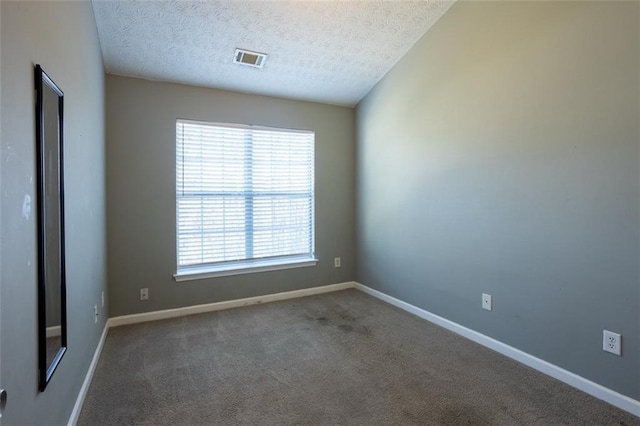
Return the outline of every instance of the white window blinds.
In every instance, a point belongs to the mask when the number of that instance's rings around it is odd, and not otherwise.
[[[176,129],[176,146],[177,261],[178,273],[184,269],[210,267],[213,271],[218,267],[227,268],[305,259],[314,259],[314,132],[207,123],[177,120]]]

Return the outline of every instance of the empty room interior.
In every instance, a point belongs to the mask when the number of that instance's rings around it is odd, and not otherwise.
[[[625,425],[640,425],[640,3],[636,1],[331,1],[142,0],[0,1],[0,154],[0,425],[98,425],[238,424]]]

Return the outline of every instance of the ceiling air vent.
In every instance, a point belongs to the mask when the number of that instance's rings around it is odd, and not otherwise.
[[[262,53],[255,52],[242,49],[236,49],[234,58],[234,62],[239,64],[246,65],[258,68],[262,68],[266,59],[267,55]]]

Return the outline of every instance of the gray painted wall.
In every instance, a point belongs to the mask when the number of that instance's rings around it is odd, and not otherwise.
[[[107,76],[107,132],[108,256],[109,288],[111,305],[110,316],[115,316],[255,296],[354,280],[354,174],[355,114],[354,109],[303,102],[113,76]],[[176,269],[175,226],[175,122],[178,118],[315,130],[316,134],[316,254],[320,262],[313,267],[175,283],[172,276]],[[149,288],[149,301],[139,302],[139,288]],[[333,259],[336,255],[342,257],[342,268],[333,268]]]
[[[2,262],[1,279],[1,370],[2,386],[8,390],[8,401],[3,424],[66,424],[102,332],[106,315],[101,310],[98,324],[94,325],[93,306],[100,303],[100,292],[106,289],[106,278],[104,112],[104,72],[91,4],[87,1],[62,2],[2,1],[1,6],[1,109],[1,169],[2,196],[1,203],[2,231],[0,246]],[[68,325],[68,349],[44,394],[38,392],[37,357],[37,259],[36,245],[35,134],[33,66],[39,62],[65,93],[65,176]],[[31,213],[27,218],[22,214],[25,195],[31,198]]]
[[[639,3],[632,2],[459,2],[432,28],[357,107],[357,281],[473,329],[631,397],[640,400],[640,276],[639,39]],[[623,358],[602,351],[602,329],[623,333]],[[494,296],[494,311],[481,309],[481,292]]]

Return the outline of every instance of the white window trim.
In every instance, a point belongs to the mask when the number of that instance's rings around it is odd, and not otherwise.
[[[314,266],[318,263],[318,259],[306,257],[295,259],[289,258],[277,260],[270,259],[262,262],[253,260],[251,261],[240,261],[236,263],[217,266],[203,266],[180,268],[182,269],[172,276],[178,282],[228,276],[272,271],[298,268]]]
[[[198,124],[208,126],[215,126],[231,128],[244,129],[256,130],[273,131],[284,131],[294,133],[315,135],[315,132],[313,130],[309,130],[299,129],[287,127],[276,127],[256,125],[250,124],[230,123],[210,121],[193,120],[189,119],[181,118],[177,118],[175,122],[182,122],[194,124]]]
[[[214,265],[210,264],[187,266],[178,268],[176,264],[176,272],[173,276],[174,280],[178,282],[247,274],[316,266],[319,261],[313,253],[300,256],[289,256],[277,258],[267,258],[263,260],[251,259],[234,262],[226,262]],[[196,124],[253,130],[276,131],[287,131],[293,133],[316,135],[314,131],[289,128],[281,128],[233,123],[224,123],[193,120],[177,118],[176,122],[182,122]],[[315,247],[315,207],[315,197],[314,195],[311,209],[312,223],[311,246]]]

